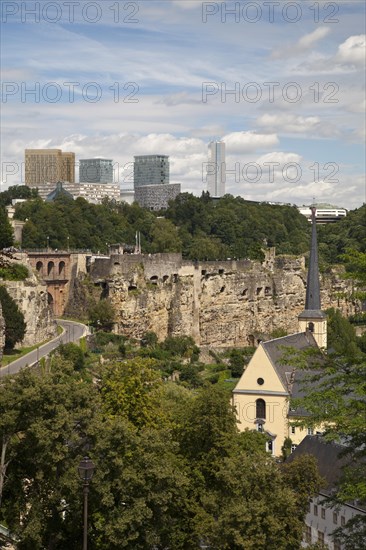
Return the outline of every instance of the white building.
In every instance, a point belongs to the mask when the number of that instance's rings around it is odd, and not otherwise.
[[[121,192],[119,184],[97,183],[71,183],[66,181],[62,183],[62,189],[70,194],[75,199],[79,197],[82,197],[89,202],[97,204],[102,202],[103,198],[108,198],[117,202],[120,202],[121,198]],[[47,182],[47,183],[34,186],[38,191],[39,196],[44,200],[56,189],[57,184]]]
[[[338,221],[344,218],[347,214],[347,210],[343,208],[336,207],[329,204],[315,204],[316,210],[316,222],[318,225],[321,224],[333,223]],[[311,223],[311,206],[304,206],[306,205],[298,207],[299,212],[305,216]]]
[[[225,195],[226,170],[225,153],[225,143],[221,141],[211,141],[208,147],[209,150],[207,168],[207,189],[211,197],[217,198]]]

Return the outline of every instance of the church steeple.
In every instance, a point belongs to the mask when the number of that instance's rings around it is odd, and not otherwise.
[[[327,327],[326,316],[321,310],[319,272],[317,242],[316,219],[315,214],[317,209],[313,206],[311,207],[312,219],[312,228],[311,245],[308,270],[305,306],[305,310],[298,316],[300,331],[305,332],[307,329],[311,331],[319,347],[325,349],[327,345]]]

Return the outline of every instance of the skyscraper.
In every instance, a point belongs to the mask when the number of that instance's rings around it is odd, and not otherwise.
[[[212,141],[209,145],[209,150],[207,168],[207,189],[211,197],[222,197],[225,193],[226,170],[225,157],[225,143],[221,141]]]
[[[71,183],[75,183],[75,154],[71,152],[63,152],[59,149],[25,149],[25,184],[32,187],[48,182],[55,183],[59,181],[67,181]]]
[[[111,159],[97,158],[91,159],[80,159],[79,163],[79,182],[98,183],[113,183],[113,162]]]
[[[134,188],[135,188],[147,185],[169,184],[169,157],[164,155],[142,155],[134,157]]]

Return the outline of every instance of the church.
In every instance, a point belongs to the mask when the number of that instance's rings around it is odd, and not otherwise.
[[[296,369],[296,365],[284,364],[283,359],[286,348],[301,351],[312,348],[325,351],[327,346],[327,319],[325,313],[321,311],[317,240],[315,216],[315,207],[312,207],[312,224],[311,247],[309,261],[306,292],[305,309],[298,317],[299,332],[286,336],[260,343],[254,354],[233,391],[233,406],[235,407],[240,431],[247,429],[254,430],[264,433],[268,436],[267,449],[273,456],[280,456],[282,447],[287,438],[291,438],[292,450],[308,435],[312,435],[312,428],[302,428],[292,425],[291,420],[295,420],[300,416],[300,412],[290,408],[290,398],[301,397],[300,379],[302,372]]]

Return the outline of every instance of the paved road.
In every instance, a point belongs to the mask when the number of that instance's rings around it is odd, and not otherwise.
[[[77,341],[88,333],[88,327],[83,324],[71,321],[61,320],[57,320],[57,324],[61,326],[64,330],[63,333],[52,340],[41,346],[6,366],[0,368],[0,376],[17,373],[23,368],[27,366],[31,366],[36,363],[43,357],[47,356],[50,352],[56,348],[62,343],[76,342]]]

